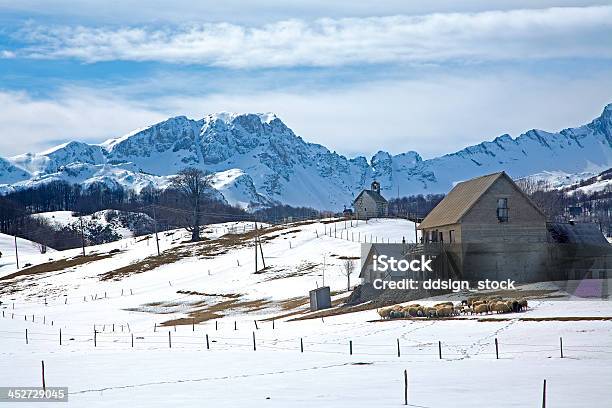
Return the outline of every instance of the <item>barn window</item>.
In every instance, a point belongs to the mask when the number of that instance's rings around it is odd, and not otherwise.
[[[455,241],[455,230],[449,230],[449,243],[454,243]]]
[[[506,198],[499,198],[497,201],[497,217],[499,222],[508,222],[508,211],[509,213],[508,204],[508,199]]]

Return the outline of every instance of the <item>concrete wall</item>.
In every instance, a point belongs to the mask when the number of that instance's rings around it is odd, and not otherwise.
[[[593,278],[612,278],[612,246],[597,246],[578,244],[536,243],[464,243],[445,247],[459,266],[459,274],[462,279],[473,281],[488,279],[497,280],[512,279],[518,283]]]

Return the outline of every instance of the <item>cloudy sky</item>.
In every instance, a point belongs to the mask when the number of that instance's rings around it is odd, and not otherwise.
[[[387,0],[369,1],[277,0],[171,1],[92,1],[0,0],[0,157],[40,150],[73,139],[97,143],[178,114],[198,118],[215,111],[274,112],[300,136],[349,156],[360,154],[369,156],[381,149],[396,153],[415,150],[428,159],[506,133],[516,136],[533,127],[553,131],[587,122],[599,115],[605,104],[612,102],[612,5],[604,1],[450,0]]]

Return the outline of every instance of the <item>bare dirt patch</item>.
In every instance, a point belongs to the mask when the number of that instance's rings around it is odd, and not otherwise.
[[[125,277],[135,274],[143,273],[164,265],[176,262],[181,258],[181,251],[173,250],[168,250],[163,252],[160,256],[151,256],[142,260],[120,268],[107,272],[103,273],[98,276],[101,281],[114,280],[120,280]]]
[[[287,271],[281,268],[268,267],[267,270],[258,271],[258,274],[261,273],[267,272],[264,282],[281,279],[304,276],[312,273],[319,264],[310,262],[301,262],[295,269]]]
[[[218,297],[234,299],[240,298],[243,295],[234,293],[224,294],[207,293],[203,292],[191,291],[182,290],[178,290],[177,292],[178,294],[195,295],[201,296]]]
[[[236,299],[232,299],[189,312],[188,317],[169,320],[161,323],[161,326],[190,325],[222,317],[231,311],[239,311],[248,313],[261,310],[267,307],[272,302],[263,299],[246,301],[239,301]]]
[[[304,296],[302,297],[296,297],[284,300],[279,302],[280,306],[282,310],[292,310],[298,308],[298,307],[308,305],[310,301],[308,297]]]
[[[289,321],[295,321],[304,320],[315,319],[340,315],[358,312],[367,310],[376,309],[376,305],[366,304],[358,304],[360,305],[338,307],[327,309],[307,314],[309,315],[294,318]]]
[[[14,273],[0,278],[0,280],[8,280],[17,277],[22,277],[35,275],[52,272],[62,271],[62,270],[78,266],[112,257],[114,254],[93,254],[91,255],[81,256],[44,263],[26,268]]]

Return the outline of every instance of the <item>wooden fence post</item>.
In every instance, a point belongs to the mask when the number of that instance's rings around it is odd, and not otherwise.
[[[351,356],[353,353],[353,344],[351,339],[349,342],[349,352]]]
[[[400,350],[400,346],[399,337],[397,340],[397,356],[400,357],[401,355]]]
[[[26,344],[28,344],[28,330],[26,327],[25,332],[25,336]]]
[[[442,354],[441,341],[439,341],[439,359],[442,359]]]
[[[168,338],[169,344],[169,348],[171,348],[171,331],[168,331]]]
[[[45,372],[44,361],[41,361],[42,377],[42,385],[43,391],[46,390],[45,376]]]
[[[543,391],[542,408],[545,408],[546,406],[546,379],[544,379],[543,384]]]
[[[257,331],[258,329],[258,327],[257,322],[258,321],[254,320],[254,324]]]
[[[560,357],[563,358],[564,358],[563,349],[563,344],[562,337],[560,337]]]
[[[252,334],[253,338],[253,348],[255,352],[256,350],[256,344],[255,331],[251,332],[254,334]]]
[[[215,320],[215,329],[217,332],[218,328],[218,322],[219,321]]]
[[[272,328],[274,331],[275,327],[275,321],[276,320],[272,319]]]
[[[134,336],[132,332],[131,334],[131,346],[133,349],[134,345]]]
[[[59,344],[61,347],[62,343],[62,332],[60,327],[59,332]]]
[[[195,319],[192,319],[192,332],[196,331],[195,330]]]
[[[303,340],[304,339],[300,338],[300,347],[302,354],[304,351]]]
[[[499,359],[498,344],[498,340],[499,339],[495,338],[495,347],[496,355],[496,359]]]
[[[210,349],[209,342],[209,338],[207,333],[206,336],[206,346],[207,350]]]
[[[407,370],[404,370],[404,405],[408,405],[408,379]]]
[[[235,320],[234,323],[234,330],[237,330],[237,324]]]
[[[94,328],[94,347],[97,347],[97,332]]]

